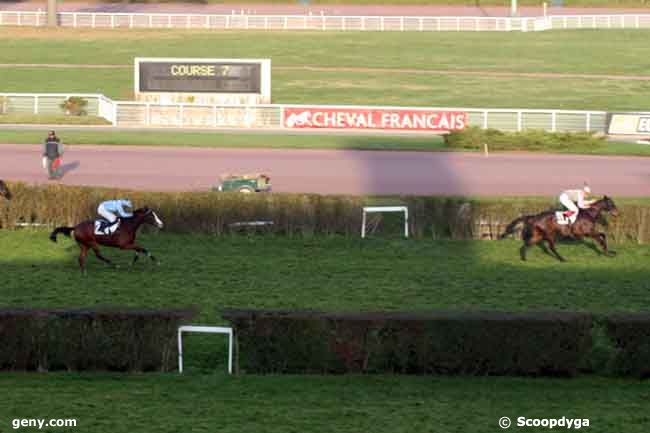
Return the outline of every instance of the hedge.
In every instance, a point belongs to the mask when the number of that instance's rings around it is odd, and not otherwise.
[[[425,374],[574,376],[591,349],[591,315],[576,313],[440,313],[418,314],[392,313],[330,314],[318,312],[292,312],[245,310],[228,310],[222,315],[235,327],[239,356],[239,368],[248,373],[380,373]]]
[[[612,363],[612,373],[619,375],[629,375],[644,378],[650,377],[650,313],[631,313],[629,314],[610,315],[606,320],[606,324],[607,334],[610,338],[616,350],[615,356]]]
[[[221,235],[237,230],[230,224],[248,221],[274,221],[273,226],[265,226],[265,231],[291,236],[309,236],[319,234],[341,234],[347,236],[359,236],[361,223],[361,209],[364,205],[397,204],[409,206],[410,232],[414,238],[496,239],[510,221],[522,215],[545,211],[556,204],[546,199],[476,199],[452,197],[384,197],[326,196],[311,194],[249,194],[206,192],[166,193],[137,192],[103,188],[73,187],[59,185],[29,186],[21,183],[9,185],[15,199],[0,202],[0,227],[14,227],[18,223],[36,223],[52,225],[72,225],[96,215],[97,204],[106,199],[127,196],[138,206],[148,205],[157,211],[165,223],[166,230],[182,232],[195,232]],[[637,203],[619,204],[621,217],[609,219],[608,236],[611,241],[633,241],[643,243],[650,239],[650,206]],[[382,233],[401,233],[399,226],[390,228],[382,227]]]
[[[22,309],[1,309],[0,314],[0,370],[52,371],[57,370],[80,371],[127,371],[131,372],[154,371],[171,371],[177,368],[177,344],[176,339],[178,326],[195,316],[192,310],[135,310],[113,309],[58,310]]]

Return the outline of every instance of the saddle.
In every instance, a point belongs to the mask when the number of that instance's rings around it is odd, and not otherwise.
[[[568,211],[556,211],[555,213],[556,223],[559,225],[567,225],[575,223],[576,220],[578,216],[578,212]]]
[[[95,229],[94,231],[95,235],[102,235],[109,236],[115,233],[118,229],[121,222],[119,218],[115,223],[111,224],[108,220],[102,218],[95,220],[94,225]]]

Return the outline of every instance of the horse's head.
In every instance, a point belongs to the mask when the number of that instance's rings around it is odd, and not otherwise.
[[[10,200],[12,199],[12,195],[7,186],[1,179],[0,182],[0,197],[4,197],[8,200]]]
[[[620,214],[614,202],[611,198],[605,195],[602,199],[598,200],[593,206],[596,207],[601,211],[609,213],[613,216],[616,217]]]
[[[162,229],[164,225],[162,221],[157,215],[153,209],[146,207],[137,209],[133,212],[134,218],[139,218],[144,223],[150,224]]]

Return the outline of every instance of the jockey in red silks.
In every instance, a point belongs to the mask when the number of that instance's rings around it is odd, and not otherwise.
[[[569,210],[564,212],[564,216],[568,218],[578,215],[579,209],[587,209],[597,200],[588,200],[587,197],[591,194],[591,190],[589,186],[585,184],[585,186],[581,189],[572,189],[563,191],[559,197],[559,202]]]

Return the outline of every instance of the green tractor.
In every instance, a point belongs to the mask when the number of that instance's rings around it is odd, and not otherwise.
[[[220,183],[216,185],[212,188],[213,191],[250,193],[257,192],[267,192],[271,191],[271,187],[270,176],[263,174],[249,174],[245,175],[224,175],[220,177]]]

